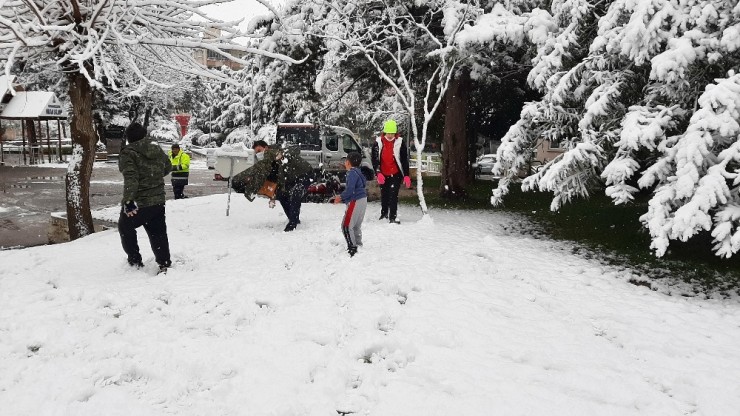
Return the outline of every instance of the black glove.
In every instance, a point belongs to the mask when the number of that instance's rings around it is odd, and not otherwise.
[[[138,210],[138,206],[136,205],[135,201],[126,201],[123,208],[126,215],[130,217],[136,214]]]

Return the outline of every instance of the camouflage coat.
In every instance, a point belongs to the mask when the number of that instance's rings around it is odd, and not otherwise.
[[[169,158],[159,146],[147,138],[145,138],[125,146],[121,151],[119,157],[119,171],[123,174],[124,184],[122,203],[133,200],[140,207],[144,207],[165,204],[164,178],[172,169]]]
[[[290,147],[286,149],[266,149],[264,159],[258,161],[252,166],[244,171],[234,176],[232,180],[232,188],[239,192],[244,193],[247,198],[252,200],[265,181],[266,179],[278,183],[278,192],[291,188],[300,181],[311,176],[312,170],[311,165],[300,156],[300,151],[294,147]]]

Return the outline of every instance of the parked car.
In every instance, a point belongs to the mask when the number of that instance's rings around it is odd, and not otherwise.
[[[494,166],[497,160],[496,158],[496,154],[485,154],[478,157],[472,166],[476,174],[476,175],[485,174],[491,174]]]

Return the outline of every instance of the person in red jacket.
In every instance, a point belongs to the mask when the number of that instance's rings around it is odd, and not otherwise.
[[[397,216],[398,195],[402,182],[407,188],[411,188],[411,180],[409,174],[408,149],[397,130],[397,123],[393,120],[389,120],[384,123],[383,131],[373,144],[372,151],[372,162],[381,191],[381,212],[380,219],[388,219],[390,223],[399,223]]]

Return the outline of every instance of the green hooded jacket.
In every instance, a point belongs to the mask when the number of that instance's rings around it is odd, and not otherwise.
[[[125,146],[121,151],[119,157],[119,170],[124,176],[124,188],[122,201],[123,205],[128,201],[134,201],[140,207],[144,207],[165,204],[164,177],[171,172],[172,166],[166,153],[156,144],[145,138]]]

